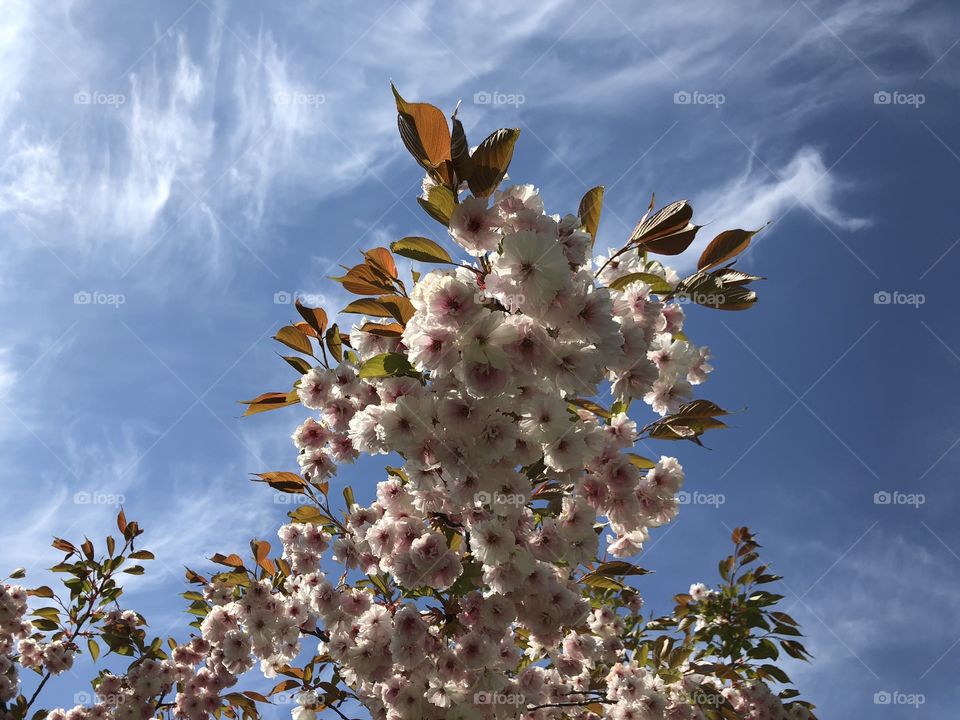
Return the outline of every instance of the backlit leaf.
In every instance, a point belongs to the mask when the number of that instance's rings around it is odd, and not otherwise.
[[[307,334],[295,326],[289,325],[280,329],[274,339],[291,348],[299,352],[306,354],[312,354],[313,349]]]
[[[398,255],[423,262],[434,263],[446,263],[453,264],[453,260],[447,251],[437,243],[427,238],[412,236],[391,243],[391,250]]]
[[[306,481],[300,476],[291,472],[277,471],[279,472],[256,473],[255,476],[260,479],[255,482],[263,482],[275,489],[285,493],[302,494],[306,485]]]
[[[325,311],[321,308],[312,308],[302,305],[298,297],[295,302],[295,307],[310,327],[316,332],[318,337],[322,336],[327,326],[328,319]]]
[[[451,158],[451,135],[445,116],[439,108],[427,103],[411,103],[404,100],[392,83],[391,88],[395,97],[398,114],[398,125],[403,143],[421,166],[434,173],[444,182],[450,181],[449,168],[444,166]]]
[[[685,199],[670,204],[648,217],[646,216],[638,223],[630,237],[630,243],[645,244],[654,239],[674,234],[684,230],[689,224],[693,214],[693,209]]]
[[[641,281],[649,285],[652,293],[663,294],[672,292],[673,288],[663,277],[652,273],[638,272],[628,274],[617,278],[609,284],[609,288],[617,290],[622,290],[632,283]]]
[[[358,374],[360,378],[367,378],[397,376],[411,373],[415,370],[407,358],[403,354],[387,352],[377,355],[364,362],[360,369]]]
[[[325,336],[326,345],[331,354],[338,362],[342,362],[343,358],[343,342],[337,324],[333,324],[328,330]]]
[[[595,242],[602,209],[604,193],[604,186],[597,186],[587,191],[580,201],[578,213],[582,224],[584,228],[591,236],[592,242]]]
[[[513,154],[515,144],[520,134],[520,129],[503,128],[494,132],[483,141],[472,155],[472,172],[468,183],[471,191],[476,197],[485,197],[489,195],[498,187],[509,167]]]
[[[762,228],[752,231],[748,231],[740,229],[728,230],[720,233],[709,243],[700,256],[697,267],[699,271],[712,268],[723,263],[739,254],[747,248],[753,236],[759,232]]]
[[[265,393],[249,401],[239,401],[249,406],[242,415],[247,416],[288,406],[299,402],[299,397],[296,391],[294,390],[286,393],[278,392]]]
[[[433,185],[426,190],[426,197],[418,197],[417,201],[430,216],[445,227],[449,225],[451,216],[456,203],[456,195],[452,190],[444,185]]]

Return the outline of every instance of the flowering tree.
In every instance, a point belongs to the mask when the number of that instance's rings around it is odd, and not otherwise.
[[[293,433],[301,472],[262,472],[257,479],[300,500],[279,532],[282,550],[272,557],[268,541],[252,541],[250,559],[216,553],[210,560],[224,568],[208,577],[187,571],[194,634],[189,639],[147,638],[144,617],[120,607],[117,572],[139,573],[151,553],[134,547],[141,529],[119,515],[122,545],[109,537],[101,548],[57,539],[66,593],[4,585],[0,601],[0,697],[4,718],[254,718],[270,706],[294,702],[293,719],[369,716],[385,720],[741,718],[812,718],[812,706],[797,697],[776,661],[781,652],[806,660],[795,620],[774,608],[781,597],[762,587],[779,580],[759,561],[757,541],[746,527],[733,531],[734,552],[720,563],[720,586],[692,585],[667,617],[646,617],[636,580],[648,571],[632,563],[652,531],[676,517],[684,471],[674,457],[647,458],[633,451],[637,443],[699,439],[706,430],[723,427],[724,409],[692,392],[710,376],[709,352],[683,334],[684,302],[726,311],[749,308],[757,299],[749,285],[758,278],[732,267],[756,231],[723,231],[706,246],[692,275],[682,278],[656,258],[686,251],[699,229],[685,200],[649,210],[622,247],[602,255],[593,254],[604,188],[587,191],[576,214],[550,215],[533,185],[503,185],[519,130],[498,129],[471,152],[460,121],[427,104],[407,102],[395,91],[401,140],[426,172],[420,206],[449,232],[458,254],[425,237],[408,237],[368,252],[336,282],[359,297],[340,312],[362,316],[347,335],[321,309],[295,305],[303,319],[280,330],[276,339],[300,354],[284,358],[301,376],[290,392],[267,393],[247,402],[249,414],[300,403],[313,412]],[[127,670],[103,670],[93,682],[95,701],[69,710],[39,711],[38,694],[84,650],[96,661],[101,652],[132,658]],[[338,466],[363,454],[395,457],[370,504],[358,503],[350,486],[341,488],[345,506],[335,510],[330,491]],[[402,280],[395,255],[438,268]],[[257,662],[273,689],[240,691]],[[19,670],[35,670],[40,679],[29,694],[20,692]],[[635,422],[639,402],[651,407],[649,423]],[[29,607],[28,597],[51,600],[50,607]]]

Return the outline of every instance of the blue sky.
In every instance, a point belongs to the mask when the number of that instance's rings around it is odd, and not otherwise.
[[[242,550],[251,536],[272,538],[286,511],[248,473],[296,468],[289,435],[303,415],[295,409],[241,420],[237,400],[288,387],[294,379],[268,336],[295,315],[288,296],[313,294],[340,308],[346,298],[324,278],[362,249],[413,234],[443,238],[415,204],[421,175],[397,138],[390,80],[408,97],[459,111],[474,144],[498,126],[523,129],[510,175],[541,187],[551,212],[571,212],[587,186],[608,186],[599,244],[619,247],[655,190],[663,202],[686,196],[711,228],[756,227],[773,220],[741,262],[764,277],[760,304],[749,313],[687,312],[690,336],[714,349],[716,372],[701,394],[742,413],[702,448],[665,444],[687,467],[687,491],[722,494],[722,505],[688,504],[674,525],[656,532],[640,563],[657,572],[640,583],[650,607],[661,609],[693,581],[712,580],[732,526],[750,525],[786,582],[785,602],[803,625],[815,662],[789,668],[802,690],[829,717],[940,718],[957,706],[960,634],[954,621],[960,584],[960,530],[955,521],[960,435],[956,398],[960,351],[953,281],[960,259],[956,190],[960,169],[960,130],[957,126],[960,24],[948,4],[903,0],[680,2],[647,7],[624,1],[458,4],[407,0],[379,3],[179,1],[148,3],[6,0],[0,24],[0,212],[4,251],[0,256],[0,446],[3,451],[0,568],[49,566],[51,534],[103,536],[112,526],[116,499],[147,528],[146,542],[159,559],[129,590],[160,632],[185,622],[178,602],[184,563],[199,567],[212,551]],[[372,461],[340,473],[363,494],[382,477]],[[874,705],[876,692],[923,694],[923,706]],[[52,696],[66,703],[82,681],[68,674]]]

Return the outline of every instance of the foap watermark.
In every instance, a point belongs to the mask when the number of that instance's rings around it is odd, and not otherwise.
[[[478,304],[483,304],[491,302],[497,302],[508,308],[515,308],[525,304],[525,295],[521,294],[499,294],[496,296],[492,295],[481,289],[476,292],[474,296],[474,301]]]
[[[695,303],[699,305],[717,308],[726,304],[726,295],[722,293],[708,293],[695,291],[693,292],[680,292],[674,295],[672,299],[679,304]]]
[[[925,704],[925,695],[921,693],[906,693],[899,691],[880,691],[874,694],[874,705],[887,705],[910,706],[917,708]]]
[[[90,706],[98,704],[103,704],[109,707],[118,707],[124,703],[129,702],[130,696],[126,694],[122,693],[103,694],[86,691],[81,691],[74,694],[74,705],[79,705]]]
[[[708,93],[696,90],[692,91],[682,90],[674,93],[673,98],[674,105],[702,105],[711,106],[718,108],[726,102],[725,94],[719,93]]]
[[[298,298],[302,304],[312,307],[318,307],[326,304],[327,300],[323,294],[315,293],[310,293],[297,290],[292,292],[282,290],[274,293],[273,298],[274,304],[281,305],[286,305],[293,304]]]
[[[474,694],[473,700],[475,705],[502,705],[519,706],[525,704],[525,696],[517,693],[507,693],[492,691],[479,691]]]
[[[121,93],[109,93],[97,91],[81,90],[74,93],[73,100],[74,104],[79,105],[99,105],[119,107],[126,103],[126,96]]]
[[[874,92],[873,101],[875,105],[913,106],[916,110],[926,102],[926,98],[924,94],[920,93],[908,93],[897,90],[890,91],[884,90]]]
[[[274,495],[274,504],[283,505],[301,505],[310,503],[311,499],[307,496],[303,494],[279,493]]]
[[[299,91],[280,91],[275,94],[273,98],[274,103],[279,106],[298,106],[317,107],[326,103],[325,95],[318,93],[310,93]]]
[[[481,105],[508,106],[518,107],[525,103],[525,95],[521,93],[506,93],[498,91],[479,91],[473,95],[474,104]]]
[[[723,695],[718,692],[709,692],[699,688],[691,691],[682,693],[687,703],[699,706],[722,706],[726,701]]]
[[[93,492],[87,491],[81,491],[74,494],[73,499],[75,505],[96,505],[117,506],[125,504],[125,495],[116,493],[109,493],[98,491]]]
[[[518,493],[514,494],[498,492],[488,492],[482,491],[475,494],[475,499],[479,504],[500,505],[525,505],[527,501],[527,497],[523,494]]]
[[[678,503],[682,505],[705,505],[717,508],[725,504],[725,495],[718,493],[705,493],[697,491],[692,492],[680,491],[677,495]]]
[[[112,306],[117,309],[126,302],[125,295],[121,293],[110,293],[99,291],[79,291],[74,294],[73,301],[75,305],[101,305]]]
[[[873,297],[873,301],[875,305],[902,305],[913,306],[916,310],[925,303],[925,295],[921,293],[907,293],[895,290],[891,291],[882,290],[875,293]]]
[[[886,505],[909,506],[916,509],[925,504],[926,500],[925,495],[921,493],[906,493],[894,490],[895,491],[879,491],[874,494],[873,499],[874,504],[879,505]]]

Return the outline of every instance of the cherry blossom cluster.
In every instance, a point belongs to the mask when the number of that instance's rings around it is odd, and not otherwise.
[[[415,311],[399,337],[371,331],[366,317],[349,334],[355,357],[334,368],[312,368],[297,385],[301,403],[316,412],[293,435],[303,473],[313,483],[323,482],[360,454],[399,454],[404,466],[378,485],[376,501],[352,508],[335,540],[311,525],[288,524],[279,533],[295,576],[287,582],[298,618],[303,612],[329,635],[321,646],[375,718],[433,718],[554,717],[560,706],[568,717],[594,717],[592,679],[607,677],[618,718],[695,717],[683,693],[622,662],[622,616],[611,606],[592,607],[578,584],[578,569],[596,559],[605,527],[607,553],[625,558],[640,552],[650,530],[675,518],[684,473],[675,458],[663,457],[646,471],[630,455],[639,431],[625,412],[632,400],[643,400],[661,415],[676,411],[710,372],[708,349],[694,346],[682,334],[684,312],[677,303],[663,303],[644,280],[616,284],[617,279],[643,272],[675,287],[678,275],[656,262],[645,262],[638,254],[590,258],[591,239],[575,216],[550,216],[533,186],[512,186],[489,200],[468,196],[454,208],[449,234],[477,262],[423,274],[408,295]],[[331,584],[320,570],[320,555],[332,539],[332,560],[369,575],[385,574],[407,592],[448,592],[469,567],[479,577],[458,596],[456,624],[409,601],[398,606],[378,601],[369,590]],[[397,376],[363,372],[364,363],[384,353],[404,355],[413,371]],[[552,510],[538,506],[535,491],[546,480],[562,491]],[[582,400],[603,397],[605,388],[618,405],[606,416]],[[288,656],[283,649],[273,655],[254,652],[268,666]],[[221,607],[217,623],[235,616]],[[640,596],[633,592],[629,603],[639,610]],[[286,616],[290,607],[276,609],[273,618]],[[308,703],[295,712],[307,718]]]
[[[640,552],[651,530],[676,518],[684,471],[672,456],[649,461],[631,453],[641,433],[626,411],[639,400],[661,416],[676,412],[711,371],[708,349],[693,345],[683,333],[684,309],[662,298],[680,282],[676,273],[638,252],[592,257],[592,239],[576,216],[549,215],[533,186],[517,184],[486,198],[467,196],[454,205],[449,234],[473,261],[419,275],[407,296],[414,313],[399,328],[383,318],[364,319],[350,330],[349,350],[337,366],[311,368],[297,384],[300,402],[314,412],[292,435],[303,477],[325,495],[338,465],[368,455],[398,455],[403,462],[378,484],[373,502],[349,506],[343,518],[284,524],[279,533],[288,574],[280,582],[265,578],[237,587],[213,579],[203,593],[209,609],[200,626],[200,636],[174,649],[170,660],[136,663],[125,677],[103,673],[97,684],[98,704],[50,714],[53,720],[149,717],[176,686],[172,709],[177,718],[201,720],[221,709],[226,691],[257,664],[264,677],[275,678],[304,651],[336,666],[338,675],[376,720],[552,720],[556,718],[633,720],[705,718],[697,691],[724,697],[747,719],[805,720],[803,707],[787,711],[762,682],[731,687],[681,666],[676,681],[666,681],[626,651],[627,622],[642,609],[640,594],[627,587],[606,595],[585,590],[585,578],[603,555],[626,559]],[[20,605],[3,595],[0,604],[0,654],[25,633]],[[293,720],[314,720],[321,704],[305,682],[292,712]],[[20,641],[25,666],[58,660]],[[325,554],[345,571],[336,581],[321,570]],[[689,588],[694,604],[711,596],[705,585]]]
[[[455,208],[450,226],[453,239],[480,260],[478,266],[433,271],[420,278],[409,296],[416,311],[399,338],[361,330],[367,323],[355,325],[350,339],[358,357],[333,369],[314,368],[302,378],[297,391],[304,406],[319,411],[319,419],[310,418],[293,434],[304,474],[315,482],[331,477],[338,463],[352,461],[360,453],[398,453],[405,459],[412,504],[420,514],[458,515],[464,508],[482,509],[507,522],[501,528],[487,516],[466,513],[467,530],[484,523],[471,550],[483,557],[483,536],[505,548],[522,547],[508,523],[525,518],[520,510],[531,490],[530,479],[518,471],[542,459],[547,473],[574,487],[572,513],[579,536],[557,541],[556,520],[525,531],[538,533],[537,551],[555,561],[581,562],[592,554],[594,512],[606,518],[614,535],[611,551],[618,556],[637,553],[649,528],[669,521],[677,512],[675,496],[684,475],[675,460],[663,459],[655,471],[643,476],[623,452],[636,442],[636,425],[621,411],[605,423],[586,409],[570,413],[570,400],[599,396],[605,380],[622,408],[641,398],[661,414],[675,411],[709,372],[708,353],[680,336],[684,313],[677,303],[662,304],[641,279],[613,291],[604,284],[641,270],[676,284],[676,275],[657,263],[643,264],[637,259],[597,260],[598,278],[589,257],[590,239],[574,216],[545,215],[542,200],[531,186],[514,186],[496,194],[492,207],[484,199],[468,197]],[[361,363],[380,353],[403,353],[421,377],[359,377]],[[388,564],[411,570],[415,562],[411,557],[387,559]],[[443,566],[453,568],[455,558],[446,554]]]
[[[123,676],[104,671],[95,682],[96,702],[89,705],[78,705],[69,710],[59,709],[49,712],[48,720],[140,720],[154,716],[176,687],[180,688],[173,697],[172,711],[175,717],[191,720],[205,720],[219,711],[223,704],[222,693],[237,683],[237,674],[253,668],[251,637],[257,632],[223,631],[225,613],[212,614],[213,618],[204,630],[219,641],[215,644],[202,637],[196,637],[174,649],[169,660],[143,659],[134,663]],[[243,613],[231,607],[229,613]]]
[[[654,673],[631,662],[613,666],[606,678],[608,697],[613,703],[607,707],[607,716],[615,720],[703,720],[706,716],[701,708],[716,708],[724,700],[729,703],[743,720],[808,720],[812,715],[803,705],[794,705],[787,709],[769,687],[759,681],[750,681],[735,687],[722,685],[717,679],[699,674],[686,666],[682,666],[683,676],[679,682],[666,683]]]
[[[23,587],[3,583],[0,587],[0,702],[7,702],[16,696],[18,685],[18,672],[15,660],[18,642],[22,642],[32,631],[30,624],[23,619],[27,609],[27,594]],[[31,658],[39,664],[42,660],[42,652],[39,657]]]

